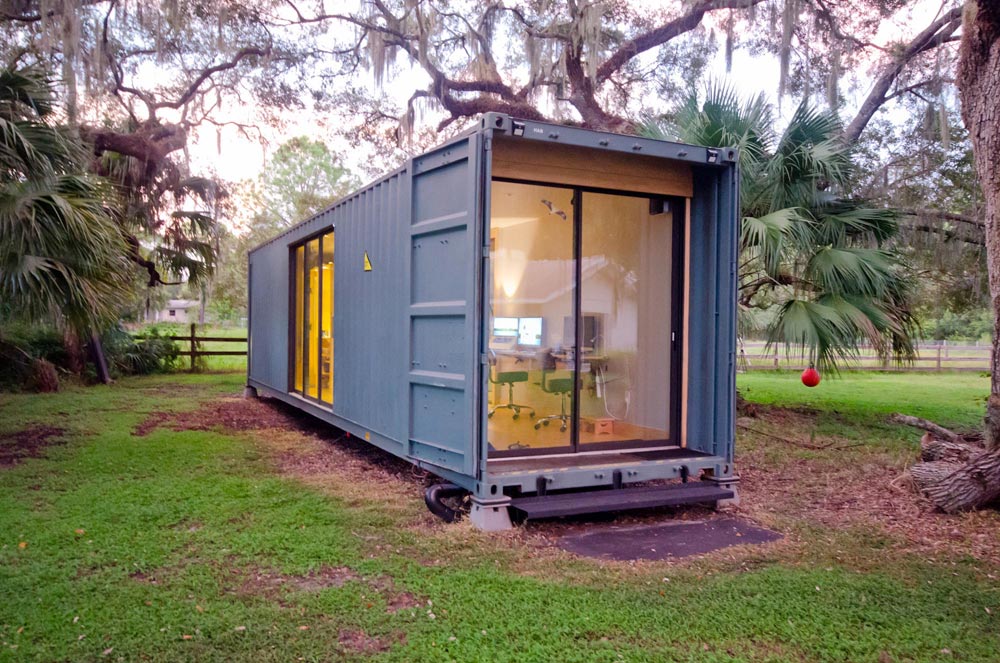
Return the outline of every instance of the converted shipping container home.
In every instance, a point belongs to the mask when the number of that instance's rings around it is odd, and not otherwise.
[[[248,387],[291,404],[438,475],[473,494],[472,520],[481,528],[509,527],[509,516],[536,517],[734,498],[735,305],[738,187],[735,152],[565,127],[488,113],[474,130],[418,158],[249,253],[250,327]]]

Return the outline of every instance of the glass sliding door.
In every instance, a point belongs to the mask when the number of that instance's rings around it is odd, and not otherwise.
[[[334,315],[334,237],[332,233],[322,236],[320,278],[320,295],[321,299],[320,312],[321,323],[320,328],[320,397],[322,401],[332,404],[333,400],[333,367],[334,345],[333,325]]]
[[[574,195],[572,189],[496,181],[492,185],[490,237],[490,271],[487,292],[490,298],[488,399],[489,403],[488,436],[491,456],[539,452],[564,452],[570,450],[573,430],[573,396],[575,388],[575,291],[576,275],[574,219]]]
[[[320,243],[319,238],[306,243],[306,266],[307,304],[306,308],[307,322],[305,329],[306,337],[305,395],[318,399],[319,373],[319,335],[321,327],[320,312],[320,286],[321,282],[319,273],[320,257]]]
[[[581,250],[581,390],[579,398],[580,431],[578,448],[582,451],[605,446],[649,447],[669,445],[670,441],[672,321],[673,216],[669,202],[645,197],[584,192],[582,196]]]
[[[331,404],[333,400],[333,378],[334,349],[333,330],[334,302],[334,233],[328,233],[293,248],[293,280],[292,293],[294,312],[294,323],[292,327],[291,380],[292,390],[305,396]]]
[[[495,180],[492,185],[490,220],[489,324],[488,427],[490,457],[620,449],[637,449],[675,445],[671,429],[676,413],[675,292],[679,282],[675,213],[684,203],[663,198]]]

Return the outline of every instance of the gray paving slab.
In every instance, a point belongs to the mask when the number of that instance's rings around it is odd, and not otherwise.
[[[701,554],[736,545],[761,544],[780,539],[782,535],[736,518],[726,517],[694,521],[670,521],[647,525],[623,527],[609,527],[590,532],[566,535],[561,538],[558,544],[560,548],[584,556],[626,561],[631,560],[658,560],[678,558]]]

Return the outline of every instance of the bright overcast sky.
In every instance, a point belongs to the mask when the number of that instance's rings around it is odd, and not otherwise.
[[[304,135],[327,141],[334,150],[343,149],[327,126],[327,122],[336,122],[336,118],[324,115],[297,112],[288,114],[283,127],[260,127],[269,144],[263,147],[259,141],[242,136],[231,127],[223,130],[220,156],[216,128],[207,125],[193,135],[189,149],[191,165],[195,172],[214,171],[225,180],[234,181],[256,178],[265,166],[267,155],[282,142],[295,136]],[[738,49],[734,55],[731,72],[726,73],[723,53],[721,47],[709,74],[713,79],[728,81],[747,96],[756,94],[762,90],[771,94],[773,103],[778,84],[779,70],[777,59],[769,57],[751,57]],[[941,0],[921,0],[882,24],[876,42],[886,43],[912,33],[926,25],[941,11]],[[398,73],[386,90],[396,90],[401,105],[415,89],[427,87],[428,79],[418,68]],[[869,89],[868,81],[863,81],[852,95],[845,79],[842,93],[848,95],[843,113],[846,117],[860,102]],[[358,172],[369,155],[354,151],[345,153],[347,165]],[[229,117],[219,119],[243,122],[252,121],[249,112],[234,110]],[[658,6],[657,0],[632,0],[641,6]],[[781,110],[788,111],[794,104],[786,99]]]

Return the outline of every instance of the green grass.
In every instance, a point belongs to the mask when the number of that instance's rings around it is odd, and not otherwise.
[[[737,387],[745,397],[755,402],[786,407],[809,407],[866,425],[882,421],[890,414],[898,412],[932,420],[942,425],[973,428],[981,425],[989,388],[989,378],[977,374],[893,373],[845,372],[838,376],[825,375],[819,386],[809,389],[802,384],[797,372],[768,372],[740,373],[737,378]]]
[[[997,661],[1000,596],[995,567],[966,558],[932,563],[926,556],[887,551],[882,536],[820,531],[789,553],[770,547],[680,563],[602,564],[537,547],[529,537],[484,535],[463,525],[443,526],[427,521],[418,486],[368,474],[309,484],[276,472],[273,435],[156,429],[144,438],[130,432],[152,412],[191,410],[210,398],[237,393],[243,382],[239,373],[129,378],[109,387],[72,388],[55,395],[0,395],[0,435],[40,424],[66,427],[68,443],[48,449],[47,455],[0,471],[0,660],[313,661],[369,659],[337,642],[343,629],[359,629],[392,645],[372,661],[707,661]],[[836,390],[849,396],[841,411],[872,418],[894,409],[886,389],[948,422],[971,420],[977,381],[938,383],[887,383],[867,374],[862,382],[828,380],[814,393],[790,384],[794,377],[756,374],[740,378],[750,398],[828,408]],[[323,567],[348,567],[357,577],[340,586],[308,591],[292,583],[247,592],[244,581],[258,572],[296,576]],[[418,598],[423,606],[394,613],[386,611],[387,585]],[[311,443],[291,432],[289,449]]]

